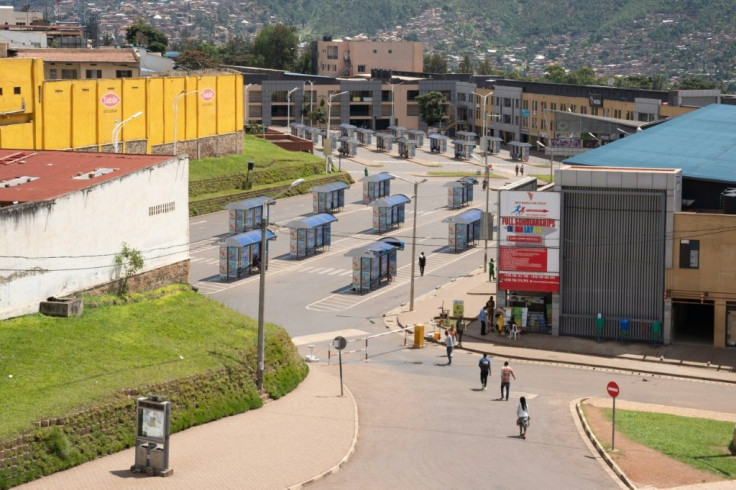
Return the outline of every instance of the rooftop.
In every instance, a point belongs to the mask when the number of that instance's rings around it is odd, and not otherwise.
[[[38,58],[42,59],[46,62],[89,62],[138,63],[139,60],[134,50],[130,48],[117,49],[113,48],[89,49],[69,49],[47,48],[19,48],[15,50],[17,58]]]

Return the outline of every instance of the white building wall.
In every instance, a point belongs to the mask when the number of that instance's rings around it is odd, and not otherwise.
[[[0,210],[0,319],[38,312],[40,302],[51,296],[62,297],[109,282],[118,277],[114,262],[115,255],[121,251],[123,242],[142,253],[144,258],[144,272],[189,259],[188,180],[188,158],[179,157],[97,185],[45,202],[21,204]],[[167,207],[170,211],[151,214],[155,206]]]

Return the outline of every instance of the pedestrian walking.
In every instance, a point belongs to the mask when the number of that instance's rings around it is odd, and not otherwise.
[[[495,281],[496,278],[495,273],[495,265],[494,260],[492,257],[489,261],[488,265],[489,277],[489,281]]]
[[[365,167],[364,168],[364,176],[367,177],[368,175],[368,170],[367,166]]]
[[[487,335],[486,329],[487,325],[487,314],[486,310],[487,306],[485,306],[480,309],[478,316],[478,321],[479,319],[481,327],[481,331],[480,334],[483,336]]]
[[[497,333],[501,335],[503,335],[504,327],[504,316],[502,313],[498,313],[496,316]]]
[[[423,252],[420,252],[419,258],[418,259],[418,263],[420,272],[420,276],[423,276],[425,267],[426,265],[426,258]]]
[[[492,362],[487,353],[484,353],[482,358],[479,360],[480,378],[481,383],[483,392],[485,391],[487,386],[487,380],[491,372],[491,367]]]
[[[458,347],[462,347],[462,339],[466,325],[462,317],[457,320],[456,324],[457,334],[457,341],[456,343]]]
[[[515,175],[518,176],[519,174],[519,167],[518,163],[515,167]]]
[[[455,340],[453,335],[451,331],[446,331],[445,333],[446,337],[445,338],[446,348],[448,360],[448,365],[451,365],[452,361],[453,350],[455,345]]]
[[[527,402],[524,396],[521,396],[519,402],[517,406],[517,424],[519,428],[519,433],[521,438],[524,439],[529,425],[530,419]]]
[[[509,362],[505,361],[503,366],[501,370],[501,399],[504,399],[504,388],[505,390],[505,400],[508,401],[510,388],[510,378],[513,377],[515,381],[515,375],[512,368],[509,366]]]
[[[520,167],[520,173],[523,177],[524,173],[524,168],[523,163]]]

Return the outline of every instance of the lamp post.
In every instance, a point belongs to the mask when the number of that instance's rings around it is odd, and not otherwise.
[[[269,200],[263,203],[260,229],[261,233],[260,252],[260,273],[259,292],[257,346],[257,365],[256,380],[259,393],[263,392],[263,377],[265,365],[265,332],[264,323],[265,301],[265,277],[266,259],[265,255],[267,226],[270,214],[268,206],[275,203],[273,199],[287,192],[294,187],[303,183],[305,179],[298,179],[290,184],[289,188],[269,198]]]
[[[248,91],[250,87],[254,85],[253,83],[250,83],[246,85],[244,90],[245,94],[245,99],[244,103],[245,107],[245,122],[246,132],[249,120],[249,100]]]
[[[289,131],[290,121],[290,116],[291,98],[291,94],[299,88],[297,87],[294,88],[287,92],[287,123],[286,128],[287,126],[287,132]]]
[[[140,111],[125,119],[120,122],[116,122],[112,131],[111,137],[113,144],[114,153],[118,153],[118,144],[121,128],[122,130],[123,125],[132,120],[144,114]]]
[[[343,91],[338,93],[333,94],[328,97],[328,114],[327,123],[326,138],[331,146],[330,128],[331,116],[332,98],[348,93],[348,91]],[[328,153],[323,149],[325,156],[326,173],[330,173],[329,164]]]
[[[536,141],[537,145],[540,146],[545,149],[545,151],[549,153],[550,159],[550,182],[554,181],[553,180],[553,167],[554,161],[553,157],[554,157],[553,153],[548,148],[548,147],[539,141]]]
[[[173,155],[177,155],[178,126],[178,103],[180,98],[190,94],[194,94],[199,92],[199,90],[189,91],[191,92],[185,92],[183,89],[180,93],[174,96],[173,106],[174,118],[174,132],[173,151]]]
[[[406,179],[394,174],[388,173],[393,177],[406,182],[413,184],[414,188],[414,213],[413,220],[412,243],[411,271],[410,288],[410,296],[409,311],[413,311],[414,307],[414,289],[415,273],[416,251],[416,236],[417,214],[418,190],[418,185],[427,181],[426,178],[420,181],[413,181]]]
[[[312,127],[313,123],[313,104],[314,92],[313,85],[314,87],[314,82],[310,80],[306,82],[310,84],[310,127]]]
[[[486,135],[486,116],[487,118],[486,107],[487,97],[491,95],[492,91],[484,95],[479,94],[474,92],[474,95],[483,99],[482,112],[483,116],[482,127],[482,136],[485,137]],[[486,151],[486,148],[484,148],[484,151]]]

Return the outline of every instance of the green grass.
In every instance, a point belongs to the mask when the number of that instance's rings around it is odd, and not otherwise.
[[[245,359],[250,361],[256,349],[256,322],[192,291],[170,288],[167,295],[157,291],[148,296],[132,297],[134,303],[86,308],[81,318],[57,318],[35,314],[0,322],[0,345],[7,346],[0,353],[0,439],[30,427],[37,419],[58,417],[96,402],[103,401],[122,388],[132,388],[240,363]],[[280,329],[274,325],[267,325],[266,333],[275,335]],[[113,297],[101,298],[102,303],[115,301]]]
[[[733,422],[728,422],[656,413],[616,410],[616,429],[630,439],[688,465],[730,479],[736,478],[736,458],[730,455],[728,447],[732,438],[734,426]],[[612,420],[612,409],[604,409],[604,415],[608,420]]]
[[[245,135],[244,150],[242,154],[221,157],[207,158],[190,162],[190,181],[197,181],[230,176],[236,174],[246,175],[248,161],[254,161],[256,169],[286,167],[294,165],[300,165],[308,163],[324,162],[321,158],[309,153],[287,151],[265,140],[249,135]]]

